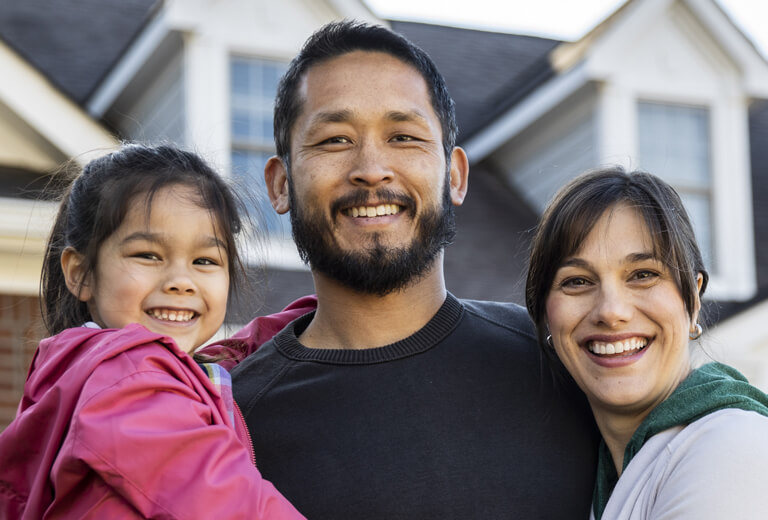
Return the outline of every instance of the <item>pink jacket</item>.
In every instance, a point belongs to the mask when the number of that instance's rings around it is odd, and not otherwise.
[[[317,298],[314,294],[299,298],[290,304],[280,313],[256,318],[228,339],[222,341],[215,345],[208,346],[202,349],[202,353],[217,357],[224,356],[224,360],[217,360],[218,364],[230,370],[246,357],[257,350],[262,344],[269,340],[293,320],[315,310],[317,306]]]
[[[0,518],[155,518],[304,519],[260,474],[252,462],[252,451],[241,415],[237,409],[233,426],[224,401],[210,380],[190,356],[180,350],[170,338],[152,333],[137,324],[120,330],[70,329],[41,342],[32,364],[16,419],[0,436]]]

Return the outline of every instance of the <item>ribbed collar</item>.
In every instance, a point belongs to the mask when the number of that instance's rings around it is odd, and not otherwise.
[[[400,341],[382,347],[358,349],[321,349],[309,348],[301,344],[297,338],[306,328],[314,317],[314,311],[293,321],[273,339],[278,351],[288,358],[299,361],[312,361],[331,364],[356,365],[380,363],[399,359],[423,352],[430,349],[454,330],[463,314],[464,308],[460,301],[449,293],[443,304],[430,321],[421,329],[412,335]]]

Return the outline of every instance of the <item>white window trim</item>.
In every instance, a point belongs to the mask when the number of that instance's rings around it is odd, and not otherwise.
[[[713,236],[714,253],[719,271],[711,274],[708,288],[705,296],[710,299],[743,301],[753,297],[756,291],[756,282],[751,182],[751,167],[749,155],[748,113],[745,99],[737,97],[709,99],[680,98],[673,95],[667,96],[662,93],[635,92],[629,85],[602,84],[598,102],[599,154],[601,164],[620,164],[629,169],[638,168],[637,103],[642,102],[705,106],[710,110],[711,136]]]

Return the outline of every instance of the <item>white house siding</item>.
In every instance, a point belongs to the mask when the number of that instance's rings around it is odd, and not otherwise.
[[[145,85],[139,97],[128,106],[120,108],[112,119],[122,136],[130,140],[147,141],[165,141],[179,145],[186,144],[185,123],[184,68],[181,54],[176,54],[164,67],[160,68],[154,80]]]
[[[507,180],[523,197],[534,210],[541,212],[554,194],[563,184],[586,169],[593,168],[597,160],[597,138],[595,122],[595,90],[591,87],[586,87],[557,107],[500,149],[493,157],[493,162],[499,171],[503,171]]]
[[[712,248],[713,258],[709,295],[716,299],[741,300],[750,298],[756,289],[752,221],[750,167],[748,148],[748,98],[745,85],[746,74],[684,1],[662,3],[638,3],[636,7],[645,6],[646,10],[634,17],[629,16],[610,26],[605,36],[594,45],[587,60],[591,78],[603,78],[599,104],[600,150],[600,163],[618,162],[632,168],[646,168],[638,152],[638,103],[645,102],[703,108],[709,112],[710,147]],[[708,222],[698,224],[700,229],[708,228]],[[664,178],[665,171],[652,171]]]
[[[763,302],[719,323],[705,334],[700,341],[700,345],[693,350],[696,363],[703,363],[714,360],[732,365],[739,370],[748,378],[750,382],[768,393],[768,339],[765,332],[766,315],[768,317],[768,302]]]

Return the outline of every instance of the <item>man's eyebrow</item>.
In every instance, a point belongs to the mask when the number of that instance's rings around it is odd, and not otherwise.
[[[311,126],[327,123],[338,123],[347,121],[352,118],[352,111],[345,109],[344,110],[321,112],[313,116],[311,122]]]
[[[321,112],[313,116],[311,122],[311,126],[329,123],[340,123],[348,121],[352,119],[354,115],[353,111],[346,109],[341,110]],[[402,111],[394,110],[386,113],[385,118],[394,122],[409,122],[428,123],[427,117],[418,110]]]
[[[427,123],[428,121],[426,116],[420,112],[416,110],[411,110],[406,112],[400,111],[391,111],[386,114],[386,118],[394,122],[411,122],[413,121],[421,123]]]

